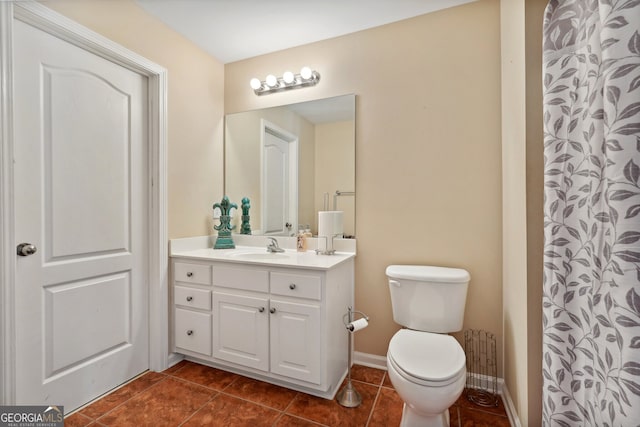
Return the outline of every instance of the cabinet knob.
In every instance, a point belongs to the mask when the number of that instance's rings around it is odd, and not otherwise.
[[[265,307],[259,307],[258,311],[261,313],[265,311]]]
[[[271,307],[273,308],[270,309],[270,313],[272,313],[272,314],[276,312],[276,308]]]
[[[188,330],[187,329],[186,334],[189,336],[193,335],[193,330]]]
[[[193,276],[193,272],[187,272],[187,277],[192,277]]]
[[[289,285],[289,289],[294,290],[296,288],[296,284],[293,283]]]
[[[186,300],[190,302],[191,300],[192,302],[193,298],[192,296],[188,296],[187,295]]]

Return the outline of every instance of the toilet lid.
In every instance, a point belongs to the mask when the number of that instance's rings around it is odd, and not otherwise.
[[[463,349],[455,338],[449,335],[402,329],[394,335],[390,342],[388,352],[398,367],[407,374],[415,378],[433,382],[446,381],[457,375],[465,368],[466,360]]]

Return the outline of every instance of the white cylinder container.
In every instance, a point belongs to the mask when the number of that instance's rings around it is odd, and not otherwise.
[[[333,239],[339,237],[341,238],[343,233],[343,211],[318,211],[318,237],[320,241],[319,248],[325,247],[323,248],[328,251],[333,250]]]

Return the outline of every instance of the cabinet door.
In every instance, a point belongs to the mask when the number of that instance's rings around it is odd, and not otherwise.
[[[269,332],[268,305],[268,299],[264,298],[230,294],[218,292],[213,292],[213,356],[220,359],[241,365],[266,371],[269,367],[268,360],[268,336]]]
[[[270,305],[271,365],[271,372],[281,375],[305,381],[316,384],[320,384],[321,340],[320,309],[319,305],[309,304],[292,303],[272,299]]]

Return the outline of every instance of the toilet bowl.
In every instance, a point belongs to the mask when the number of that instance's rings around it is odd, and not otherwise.
[[[388,375],[396,391],[404,403],[401,427],[449,427],[449,415],[448,408],[460,397],[466,382],[466,361],[463,350],[457,341],[452,336],[404,329],[396,333],[390,341],[387,357]]]
[[[449,408],[461,395],[466,382],[466,357],[458,341],[447,333],[461,330],[463,321],[467,289],[470,278],[469,273],[462,269],[426,266],[391,265],[387,269],[394,321],[406,328],[397,332],[390,341],[387,354],[388,375],[399,396],[404,402],[401,427],[449,427]]]

